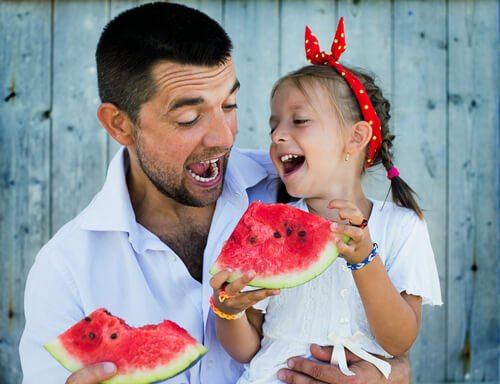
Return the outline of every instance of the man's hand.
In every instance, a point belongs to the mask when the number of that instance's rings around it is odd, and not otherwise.
[[[113,363],[105,362],[106,363],[101,363],[87,366],[75,372],[67,379],[66,384],[99,384],[100,382],[113,377],[116,372],[116,367]]]
[[[347,351],[346,353],[349,369],[355,373],[355,376],[347,376],[343,375],[338,367],[329,364],[332,351],[332,347],[320,347],[312,344],[311,349],[312,356],[317,359],[323,362],[319,362],[299,357],[289,359],[288,363],[289,369],[283,369],[278,372],[278,378],[289,384],[311,384],[315,383],[346,384],[410,384],[410,369],[407,355],[389,360],[392,368],[391,375],[387,381],[377,368],[368,362],[364,361]]]

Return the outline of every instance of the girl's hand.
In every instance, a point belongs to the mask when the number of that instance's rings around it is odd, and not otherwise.
[[[343,258],[350,264],[357,264],[366,258],[370,253],[373,247],[373,243],[369,231],[368,227],[362,228],[361,226],[365,218],[357,206],[352,202],[345,200],[332,200],[329,204],[329,209],[337,209],[339,218],[345,222],[332,222],[332,231],[338,235],[335,238],[336,245]],[[342,239],[342,235],[348,236],[351,240],[346,244]]]
[[[270,296],[278,295],[280,291],[276,289],[260,289],[243,292],[240,291],[249,284],[255,276],[255,273],[248,272],[240,278],[231,283],[226,283],[226,280],[230,277],[231,272],[227,270],[223,270],[211,278],[210,283],[214,291],[214,302],[216,307],[221,311],[228,314],[236,314],[244,311],[258,302]],[[222,289],[226,295],[221,295],[220,295]],[[221,296],[222,301],[218,298]]]

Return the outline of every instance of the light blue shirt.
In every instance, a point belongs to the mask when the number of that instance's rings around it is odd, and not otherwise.
[[[259,200],[270,202],[274,199],[276,186],[269,175],[273,168],[267,154],[233,149],[228,164],[223,191],[217,203],[204,254],[203,284],[193,279],[181,259],[155,235],[136,222],[125,180],[128,161],[122,148],[111,162],[103,188],[77,217],[61,228],[39,253],[28,277],[25,294],[25,308],[26,324],[20,345],[20,354],[25,384],[47,384],[64,383],[69,374],[42,346],[97,308],[104,307],[133,326],[158,323],[165,319],[175,321],[208,348],[208,353],[192,368],[169,380],[168,383],[234,384],[242,371],[241,365],[229,357],[216,338],[213,315],[208,304],[212,292],[208,270],[219,253],[224,240],[228,237],[250,201]]]

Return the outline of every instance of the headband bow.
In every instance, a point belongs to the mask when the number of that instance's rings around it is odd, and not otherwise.
[[[309,62],[315,65],[327,65],[333,67],[347,82],[353,91],[355,96],[358,101],[364,120],[369,123],[372,128],[372,138],[369,143],[366,163],[365,168],[372,166],[382,143],[381,130],[381,123],[365,89],[359,79],[352,73],[343,67],[338,61],[341,55],[346,49],[344,29],[344,18],[341,17],[338,24],[337,29],[331,49],[332,54],[328,54],[320,50],[318,41],[307,25],[305,32],[305,42],[306,56]]]

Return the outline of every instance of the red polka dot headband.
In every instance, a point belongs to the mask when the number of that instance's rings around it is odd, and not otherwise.
[[[358,101],[364,120],[370,124],[372,128],[372,138],[369,143],[367,157],[365,165],[366,169],[374,163],[377,153],[381,146],[382,142],[380,121],[365,89],[362,84],[356,76],[342,66],[338,61],[342,53],[346,50],[346,46],[344,30],[344,18],[341,17],[338,24],[337,29],[331,49],[332,54],[328,54],[320,50],[318,41],[307,25],[305,32],[305,42],[306,56],[309,62],[315,65],[327,65],[332,67],[347,81],[354,93]]]

